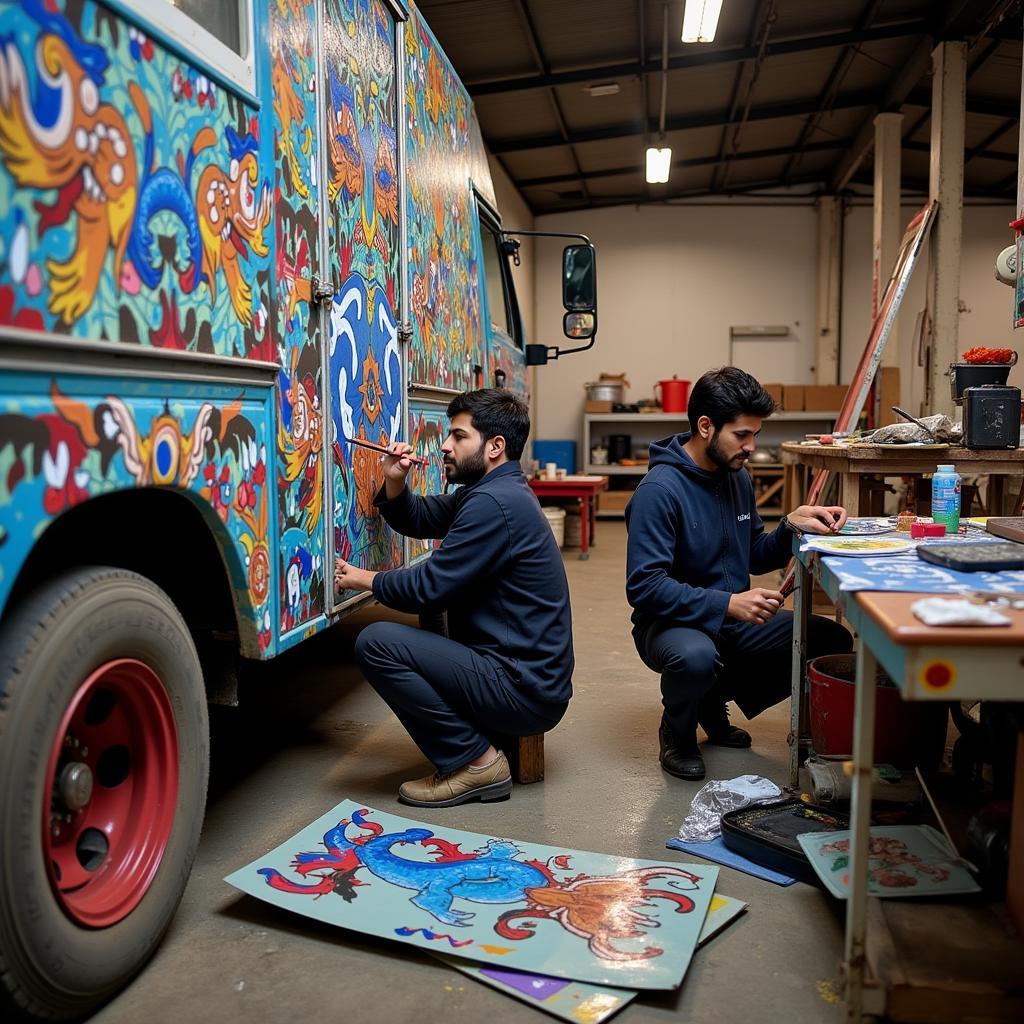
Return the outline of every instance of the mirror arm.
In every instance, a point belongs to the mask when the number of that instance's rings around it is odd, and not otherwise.
[[[592,245],[590,239],[584,234],[578,234],[572,231],[530,231],[524,230],[520,231],[507,227],[502,227],[502,234],[508,234],[508,236],[514,236],[514,234],[527,234],[533,238],[540,239],[578,239],[588,245]]]
[[[595,331],[586,345],[570,348],[555,348],[556,355],[553,358],[557,359],[559,355],[563,355],[568,354],[585,351],[590,349],[594,346],[596,339],[596,328]]]

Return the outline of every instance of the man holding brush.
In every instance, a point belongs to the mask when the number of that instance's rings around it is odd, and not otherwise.
[[[506,798],[513,787],[508,762],[491,740],[496,735],[530,735],[551,730],[564,715],[570,696],[574,662],[568,589],[560,552],[519,463],[531,426],[525,401],[505,389],[486,389],[457,395],[447,408],[451,429],[441,450],[447,483],[463,485],[452,493],[422,497],[411,494],[405,483],[413,455],[408,445],[395,442],[385,456],[385,482],[374,501],[391,528],[410,537],[442,539],[430,558],[411,567],[380,572],[365,571],[339,559],[334,567],[336,588],[370,591],[385,606],[407,613],[447,613],[447,638],[403,624],[381,621],[366,627],[357,637],[355,653],[363,672],[437,770],[432,775],[401,785],[399,799],[414,806],[437,807]]]
[[[703,780],[706,768],[696,740],[699,723],[711,744],[736,748],[750,747],[751,734],[730,724],[725,701],[734,700],[749,719],[789,696],[792,650],[792,612],[779,611],[785,598],[780,591],[750,585],[750,575],[783,568],[791,557],[793,534],[838,532],[846,521],[846,511],[839,506],[799,506],[769,535],[759,519],[750,474],[741,471],[755,447],[762,420],[774,411],[773,397],[750,375],[733,366],[704,373],[689,395],[688,416],[692,431],[652,443],[650,469],[627,506],[627,597],[633,609],[633,637],[642,661],[661,676],[663,714],[659,730],[659,759],[665,772],[687,780]],[[808,657],[852,651],[852,637],[841,625],[825,617],[811,616],[808,638]]]

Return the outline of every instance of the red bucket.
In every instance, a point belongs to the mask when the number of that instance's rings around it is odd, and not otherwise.
[[[903,702],[897,687],[881,669],[876,680],[874,763],[908,767],[915,764],[932,770],[940,763],[945,745],[948,710],[945,703],[927,702],[921,703]],[[851,756],[853,747],[856,655],[852,653],[818,657],[808,663],[807,670],[810,693],[810,722],[812,747],[815,753],[828,756]]]
[[[658,382],[655,386],[655,392],[663,411],[669,413],[686,413],[690,384],[690,380],[681,380],[674,376],[671,380],[665,380]],[[657,393],[660,388],[660,397]]]

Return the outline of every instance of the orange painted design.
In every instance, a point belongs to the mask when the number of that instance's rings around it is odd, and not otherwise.
[[[919,678],[922,685],[929,690],[945,690],[951,687],[956,679],[956,668],[951,662],[934,660],[925,664],[920,671]]]

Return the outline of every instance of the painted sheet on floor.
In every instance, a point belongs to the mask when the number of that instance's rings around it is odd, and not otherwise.
[[[536,1007],[558,1018],[581,1024],[602,1024],[631,1001],[638,993],[634,990],[598,986],[536,973],[491,967],[446,954],[434,953],[437,958],[457,970],[487,985]],[[698,940],[699,947],[715,936],[743,912],[747,905],[744,901],[715,893]]]
[[[662,863],[584,852],[429,825],[345,800],[266,855],[228,876],[226,881],[253,896],[304,915],[353,930],[496,965],[622,988],[667,989],[680,985],[696,945],[712,899],[718,868],[707,865]]]

